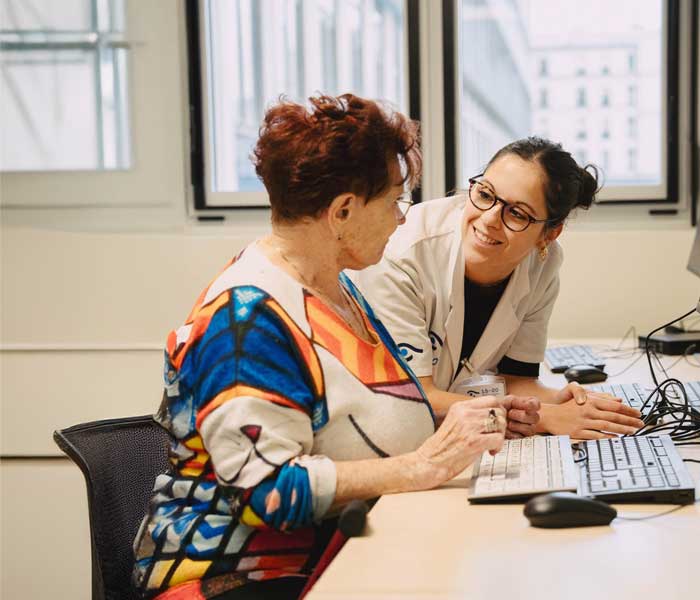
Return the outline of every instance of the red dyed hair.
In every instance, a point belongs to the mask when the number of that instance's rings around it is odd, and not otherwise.
[[[419,125],[401,114],[372,101],[348,93],[337,97],[325,96],[310,97],[310,108],[282,99],[266,112],[253,158],[257,175],[263,182],[270,198],[273,220],[296,220],[305,216],[318,217],[339,194],[351,192],[369,201],[397,183],[390,181],[389,166],[392,158],[399,159],[404,183],[413,188],[419,181],[422,163],[419,145]]]

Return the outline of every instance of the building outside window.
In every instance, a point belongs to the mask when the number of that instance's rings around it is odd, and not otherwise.
[[[379,2],[364,0],[206,0],[199,5],[204,24],[205,110],[210,125],[205,143],[207,174],[207,203],[212,206],[263,205],[267,202],[262,185],[255,173],[250,157],[265,109],[281,95],[299,103],[318,91],[333,95],[347,92],[392,103],[396,108],[407,112],[404,47],[404,0],[383,0]]]
[[[0,169],[6,171],[118,170],[131,167],[131,145],[129,120],[127,43],[125,39],[125,0],[73,0],[66,2],[4,0],[0,5],[0,86],[4,90],[0,97]]]
[[[637,118],[635,117],[628,117],[628,136],[632,138],[636,138],[638,133],[637,126]]]

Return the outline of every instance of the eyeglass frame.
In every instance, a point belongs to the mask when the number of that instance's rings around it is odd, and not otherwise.
[[[471,196],[472,187],[477,184],[485,186],[487,185],[478,179],[483,176],[484,172],[468,179],[469,185],[469,189],[468,193],[469,199],[473,206],[478,210],[485,212],[489,210],[499,202],[501,203],[500,217],[504,226],[515,233],[525,232],[531,224],[545,223],[554,225],[559,223],[560,219],[536,219],[526,211],[522,210],[523,214],[528,218],[528,222],[523,229],[518,230],[514,229],[507,224],[505,220],[505,211],[506,207],[517,207],[519,204],[509,202],[497,195],[493,189],[494,202],[487,208],[481,208],[475,204]]]
[[[404,192],[400,197],[395,200],[395,205],[398,209],[404,219],[406,217],[410,209],[416,202],[413,200],[411,192]],[[401,207],[403,205],[408,205],[404,213]]]

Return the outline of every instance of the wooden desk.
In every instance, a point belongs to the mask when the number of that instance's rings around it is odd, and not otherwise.
[[[437,490],[383,496],[369,514],[367,531],[363,537],[350,539],[308,596],[309,600],[390,599],[485,598],[544,599],[610,598],[614,600],[656,598],[689,600],[698,597],[697,558],[700,554],[700,503],[685,507],[669,515],[645,521],[624,521],[617,518],[610,526],[554,530],[531,528],[522,513],[522,505],[469,505],[466,491],[469,470]],[[644,357],[613,382],[651,381]],[[642,516],[672,508],[667,505],[616,505],[621,515]],[[700,369],[681,359],[668,374],[683,380],[700,380]],[[608,359],[607,372],[616,374],[634,359]],[[546,373],[541,378],[549,385],[560,387],[565,383],[563,376]],[[700,482],[700,464],[687,463],[696,483]],[[682,456],[700,458],[700,449],[680,448]],[[670,366],[677,358],[664,357],[663,363]],[[700,500],[700,486],[695,492]]]

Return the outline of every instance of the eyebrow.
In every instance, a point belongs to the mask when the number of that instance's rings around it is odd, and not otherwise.
[[[538,212],[531,206],[527,202],[520,202],[510,203],[516,205],[521,205],[527,207],[535,218],[540,218],[536,216]],[[480,181],[488,183],[493,192],[497,195],[496,192],[495,187],[489,180],[484,177]]]

